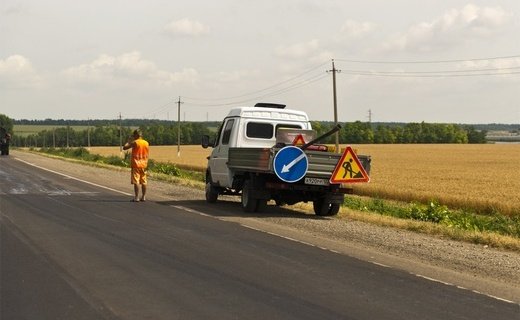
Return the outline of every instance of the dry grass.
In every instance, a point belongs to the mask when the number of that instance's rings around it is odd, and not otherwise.
[[[370,154],[372,158],[371,182],[367,184],[355,184],[354,189],[356,194],[395,200],[424,202],[434,200],[454,208],[470,208],[483,213],[499,212],[508,215],[520,215],[520,144],[452,145],[442,145],[356,145],[352,147],[362,154]],[[155,161],[176,163],[186,167],[205,168],[210,149],[204,149],[199,146],[181,146],[180,156],[177,155],[177,146],[151,146],[151,156]],[[105,155],[119,155],[119,147],[93,147],[90,152]]]

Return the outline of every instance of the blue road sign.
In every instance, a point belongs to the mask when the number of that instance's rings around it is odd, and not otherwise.
[[[308,159],[304,151],[298,147],[292,146],[286,146],[278,151],[278,153],[276,154],[273,162],[275,174],[283,181],[290,183],[298,181],[304,177],[307,172],[308,168]]]

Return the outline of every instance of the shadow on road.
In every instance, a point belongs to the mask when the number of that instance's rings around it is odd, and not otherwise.
[[[211,216],[220,217],[252,217],[257,218],[268,217],[273,218],[310,219],[321,220],[334,219],[329,217],[323,217],[317,216],[312,213],[305,212],[285,207],[280,207],[273,204],[268,204],[262,212],[257,212],[249,213],[243,211],[239,202],[234,201],[220,200],[213,204],[208,203],[204,200],[190,200],[168,201],[161,201],[155,202],[161,205],[180,207],[184,207],[189,209],[198,211]]]

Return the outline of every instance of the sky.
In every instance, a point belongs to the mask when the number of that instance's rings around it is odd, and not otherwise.
[[[311,120],[334,121],[333,79],[335,75],[338,121],[461,123],[473,124],[488,123],[520,124],[520,0],[473,1],[445,0],[377,0],[361,1],[339,0],[124,0],[1,0],[0,5],[0,112],[13,119],[109,119],[126,118],[176,120],[195,121],[221,121],[232,107],[253,105],[258,102],[283,103],[289,108],[307,111]]]

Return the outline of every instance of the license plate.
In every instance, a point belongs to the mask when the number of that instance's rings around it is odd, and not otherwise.
[[[317,178],[306,177],[305,180],[305,184],[316,185],[327,186],[329,185],[329,181],[327,179],[323,179]]]

